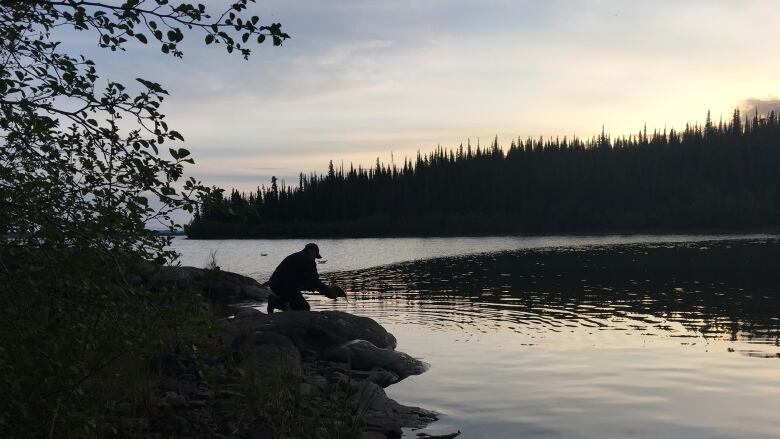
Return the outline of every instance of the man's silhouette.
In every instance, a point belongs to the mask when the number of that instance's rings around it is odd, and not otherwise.
[[[302,291],[316,291],[325,295],[330,298],[334,298],[345,295],[342,289],[336,286],[332,287],[324,284],[320,279],[316,267],[315,260],[321,258],[318,246],[313,243],[309,243],[300,251],[287,256],[274,271],[268,283],[274,294],[269,297],[267,312],[271,314],[275,309],[284,310],[310,310],[310,305],[303,296]]]

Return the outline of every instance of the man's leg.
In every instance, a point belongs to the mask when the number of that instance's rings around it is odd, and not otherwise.
[[[281,291],[272,291],[273,294],[270,295],[268,299],[267,312],[268,314],[272,314],[274,310],[286,311],[290,309],[289,303],[291,297],[295,297],[295,291],[279,290]]]
[[[282,303],[281,305],[280,300],[275,293],[268,296],[267,311],[268,315],[273,313],[275,309],[282,310]]]
[[[310,306],[307,300],[305,299],[300,291],[294,293],[296,294],[291,294],[288,301],[290,310],[305,311],[310,311]]]

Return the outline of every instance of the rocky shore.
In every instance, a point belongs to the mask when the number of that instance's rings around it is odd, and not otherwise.
[[[356,437],[372,439],[401,437],[403,428],[420,428],[437,419],[435,413],[421,408],[402,405],[387,396],[383,389],[409,376],[424,373],[429,365],[396,349],[396,338],[374,320],[338,311],[285,312],[267,315],[250,306],[266,300],[270,291],[253,279],[233,273],[189,267],[167,267],[162,270],[147,270],[135,280],[161,285],[197,286],[210,301],[221,305],[217,323],[219,352],[201,354],[184,358],[180,355],[162,355],[157,364],[161,378],[156,390],[154,417],[141,419],[125,418],[121,424],[122,436],[165,437],[242,437],[256,439],[294,437]]]

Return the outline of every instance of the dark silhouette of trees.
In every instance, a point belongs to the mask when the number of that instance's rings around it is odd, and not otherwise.
[[[298,187],[278,186],[274,177],[271,187],[261,186],[251,195],[232,193],[247,202],[240,206],[215,196],[203,205],[205,214],[194,219],[186,229],[189,237],[265,237],[311,235],[321,236],[486,234],[505,233],[553,233],[711,229],[722,230],[751,229],[780,226],[780,122],[776,112],[744,119],[736,109],[730,121],[714,125],[708,113],[706,125],[687,125],[683,131],[669,130],[648,132],[646,127],[636,135],[611,138],[604,130],[593,138],[515,139],[506,150],[499,146],[497,137],[488,147],[469,143],[447,150],[439,146],[428,154],[418,153],[414,160],[404,159],[403,165],[377,163],[369,168],[351,166],[346,170],[329,165],[327,175],[300,175]],[[251,225],[246,219],[251,211]]]
[[[247,15],[248,0],[229,1],[212,17],[213,7],[176,0],[131,0],[107,2],[72,0],[4,0],[0,2],[0,303],[0,389],[0,437],[102,437],[120,434],[111,422],[113,408],[132,401],[127,413],[148,402],[137,401],[137,383],[149,378],[151,360],[165,347],[188,345],[182,335],[200,331],[199,312],[186,310],[181,304],[198,304],[198,294],[177,289],[154,290],[136,281],[140,263],[154,260],[151,270],[173,259],[169,238],[149,231],[148,224],[155,221],[174,229],[170,212],[178,209],[193,210],[199,197],[208,197],[199,218],[212,218],[217,211],[208,208],[213,198],[198,181],[184,178],[184,167],[193,161],[183,144],[183,135],[169,127],[161,110],[168,93],[159,83],[141,78],[129,85],[100,79],[97,63],[68,49],[69,44],[57,37],[65,28],[94,36],[99,47],[118,52],[132,44],[153,44],[164,54],[181,58],[183,38],[201,37],[206,45],[219,44],[229,53],[249,57],[251,44],[267,41],[278,46],[287,36],[277,23],[263,25],[258,17]],[[246,209],[241,196],[232,199],[234,210]],[[155,209],[150,199],[160,201]]]

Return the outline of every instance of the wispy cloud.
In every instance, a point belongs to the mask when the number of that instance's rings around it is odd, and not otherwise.
[[[172,95],[163,108],[171,124],[182,131],[197,161],[196,174],[249,186],[249,179],[279,172],[293,177],[300,171],[323,170],[329,160],[369,164],[378,156],[388,161],[392,150],[396,159],[440,144],[453,147],[469,138],[491,139],[496,133],[504,143],[517,136],[596,134],[602,125],[615,134],[637,132],[646,122],[649,127],[677,126],[704,118],[706,111],[728,114],[735,107],[771,108],[775,99],[744,100],[744,96],[779,96],[780,88],[775,75],[780,68],[775,42],[780,40],[780,29],[776,25],[780,3],[701,0],[634,2],[620,0],[476,1],[457,0],[405,1],[358,0],[338,2],[273,0],[255,6],[254,12],[269,21],[280,21],[293,38],[281,48],[258,47],[248,63],[225,55],[221,49],[201,47],[199,38],[188,39],[183,61],[163,59],[154,50],[132,49],[126,54],[97,53],[94,57],[108,77],[126,80],[141,76],[154,78],[168,87]],[[72,43],[84,47],[95,42],[76,39]]]

